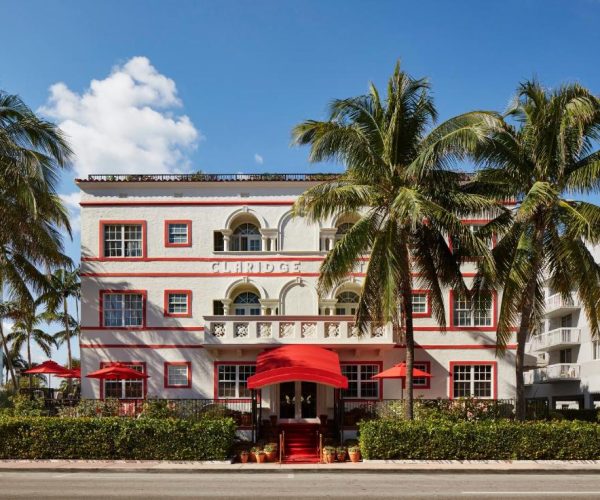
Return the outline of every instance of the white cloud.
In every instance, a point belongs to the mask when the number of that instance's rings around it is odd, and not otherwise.
[[[80,232],[80,202],[81,196],[80,192],[72,192],[74,193],[62,194],[59,195],[69,212],[71,226],[73,233]]]
[[[53,119],[68,136],[75,154],[74,168],[78,178],[92,173],[163,173],[184,171],[190,167],[188,155],[202,137],[187,115],[174,115],[173,110],[181,104],[174,81],[158,72],[146,57],[134,57],[122,65],[116,66],[106,78],[91,81],[89,87],[81,94],[74,92],[61,82],[52,85],[47,103],[39,110]]]
[[[257,153],[254,154],[254,159],[257,164],[262,165],[264,162],[264,158],[260,155]]]

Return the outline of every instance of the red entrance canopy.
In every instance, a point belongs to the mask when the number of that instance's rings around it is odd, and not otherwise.
[[[320,347],[308,345],[288,345],[266,351],[258,355],[255,374],[247,379],[247,387],[252,390],[277,383],[293,381],[302,381],[313,382],[344,389],[348,388],[348,379],[342,375],[339,360],[337,353]]]
[[[21,373],[26,374],[48,374],[63,375],[71,373],[68,369],[60,365],[52,360],[48,360],[30,369],[26,370]]]
[[[406,363],[402,362],[378,374],[371,377],[375,379],[396,378],[406,378],[407,374]],[[422,370],[413,367],[413,378],[431,378],[432,375]]]
[[[145,379],[149,376],[128,367],[120,363],[114,363],[114,364],[96,371],[88,373],[85,377],[92,378],[111,380]]]

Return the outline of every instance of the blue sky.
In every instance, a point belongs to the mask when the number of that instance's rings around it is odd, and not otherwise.
[[[32,108],[41,110],[73,134],[77,156],[73,171],[65,175],[60,189],[74,211],[78,204],[72,179],[76,173],[134,171],[143,172],[201,170],[210,172],[325,171],[337,167],[306,165],[306,150],[289,148],[290,128],[306,118],[323,118],[329,100],[364,93],[370,80],[383,88],[397,58],[412,75],[430,77],[441,120],[470,109],[503,109],[520,81],[535,76],[549,87],[575,79],[598,94],[600,87],[600,71],[598,65],[600,6],[599,0],[407,1],[266,1],[117,1],[87,2],[64,0],[57,2],[0,0],[2,15],[0,89],[19,94]],[[78,234],[68,247],[72,257],[79,259]]]

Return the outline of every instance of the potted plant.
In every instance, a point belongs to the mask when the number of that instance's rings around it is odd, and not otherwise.
[[[265,451],[267,461],[272,462],[276,461],[277,455],[277,447],[276,443],[267,443],[264,448],[264,453]]]
[[[257,463],[264,463],[266,459],[266,454],[263,450],[259,450],[256,454],[256,459]]]
[[[336,454],[336,448],[332,446],[325,446],[324,449],[325,462],[328,463],[333,463],[335,462]]]
[[[277,425],[277,421],[278,419],[277,415],[273,414],[268,418],[270,418],[270,422],[272,427],[275,427]]]
[[[326,426],[327,424],[328,419],[328,415],[326,414],[323,414],[319,415],[319,417],[321,426]]]
[[[242,450],[239,455],[241,463],[247,463],[250,455],[248,451],[246,450]]]
[[[263,451],[262,450],[259,446],[255,446],[251,448],[250,453],[251,451],[251,456],[253,461],[258,462],[258,453]]]
[[[359,462],[361,458],[360,452],[360,448],[357,446],[352,446],[348,448],[348,452],[350,459],[353,463]]]
[[[337,448],[336,453],[338,461],[343,462],[345,462],[347,453],[346,448],[342,446]]]

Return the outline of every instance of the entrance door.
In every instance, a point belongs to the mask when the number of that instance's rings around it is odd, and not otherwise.
[[[295,422],[314,419],[317,419],[317,384],[312,382],[287,382],[279,384],[279,418],[285,422]]]

